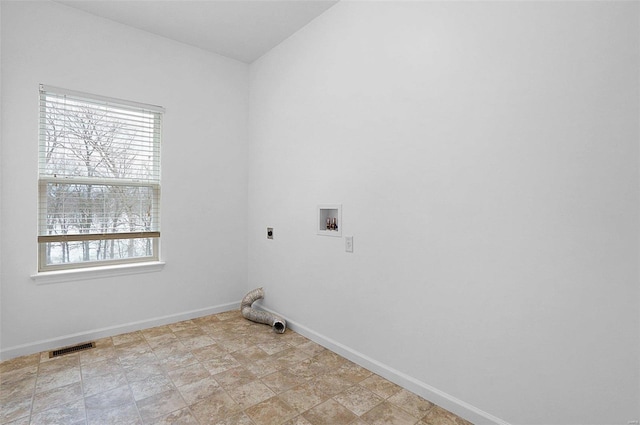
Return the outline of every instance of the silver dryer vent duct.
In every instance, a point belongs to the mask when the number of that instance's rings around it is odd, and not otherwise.
[[[286,321],[282,318],[269,312],[253,309],[252,304],[258,300],[264,298],[264,291],[262,287],[260,287],[249,292],[243,299],[241,303],[241,312],[244,318],[259,323],[270,325],[276,333],[284,333],[286,329]]]

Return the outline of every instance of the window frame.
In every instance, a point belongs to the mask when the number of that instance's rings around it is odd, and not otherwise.
[[[161,169],[162,127],[164,108],[157,106],[97,95],[40,84],[39,89],[39,116],[38,120],[40,128],[38,136],[38,242],[38,273],[88,270],[116,266],[154,264],[160,262]],[[107,111],[122,110],[136,111],[153,114],[153,129],[154,127],[152,146],[153,157],[150,162],[157,167],[156,177],[144,180],[138,180],[127,178],[118,179],[102,177],[64,177],[43,173],[43,157],[47,141],[46,130],[47,113],[46,98],[47,94],[55,96],[69,96],[81,102],[84,101],[88,104],[101,104]],[[144,231],[102,233],[83,233],[64,235],[46,235],[47,219],[47,205],[49,192],[47,186],[50,184],[93,185],[130,187],[144,187],[151,191],[151,201],[157,211],[152,214],[155,223],[154,230]],[[125,240],[127,239],[151,239],[151,255],[124,258],[92,260],[53,264],[47,264],[47,242],[69,242],[115,240]]]

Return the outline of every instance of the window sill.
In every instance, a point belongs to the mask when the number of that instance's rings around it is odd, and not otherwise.
[[[160,271],[164,268],[165,262],[159,261],[152,262],[125,264],[79,269],[42,272],[31,275],[31,279],[35,281],[37,285],[83,280],[97,279],[101,278],[134,274],[155,272]]]

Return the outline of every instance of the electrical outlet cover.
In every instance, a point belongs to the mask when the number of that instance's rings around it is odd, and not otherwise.
[[[353,251],[353,236],[346,236],[345,239],[345,251],[348,252],[352,253]]]

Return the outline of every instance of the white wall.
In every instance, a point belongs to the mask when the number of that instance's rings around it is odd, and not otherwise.
[[[377,362],[391,376],[409,376],[418,381],[418,392],[439,396],[448,407],[475,420],[496,418],[516,424],[625,424],[640,417],[638,284],[639,186],[638,165],[639,62],[638,2],[341,2],[250,67],[249,216],[249,287],[265,286],[265,307],[279,312],[319,339],[340,344],[353,356]],[[344,239],[315,235],[316,205],[322,203],[343,203],[343,235],[354,235],[354,254],[344,253]],[[265,227],[274,226],[275,240],[266,240]]]
[[[2,56],[2,8],[0,5],[0,164],[2,164],[2,101],[1,103],[2,95],[2,64],[1,60]],[[2,268],[2,243],[0,243],[0,323],[2,320],[2,275],[3,277]],[[2,195],[2,171],[0,168],[0,242],[3,239],[2,234]],[[1,323],[0,326],[0,347],[2,347],[2,340]]]
[[[2,241],[2,352],[5,357],[37,351],[47,345],[54,347],[78,334],[77,338],[148,326],[167,316],[175,317],[212,311],[239,301],[246,289],[246,258],[248,65],[124,26],[51,2],[8,2],[2,1]],[[162,258],[167,264],[161,272],[37,285],[29,276],[36,271],[38,104],[38,83],[162,106],[166,108],[162,154]]]
[[[277,310],[314,335],[341,345],[356,357],[369,359],[397,376],[408,374],[426,394],[437,394],[448,407],[477,420],[485,412],[515,424],[623,424],[640,417],[638,249],[638,3],[524,3],[342,2],[251,66],[251,101],[247,99],[248,66],[51,3],[2,1],[1,13],[0,251],[1,354],[16,355],[81,334],[107,332],[230,305],[255,286],[265,286],[267,307]],[[163,152],[163,270],[156,273],[37,285],[28,277],[36,270],[37,88],[40,83],[165,106]],[[343,203],[343,234],[355,236],[355,253],[344,253],[344,239],[315,236],[316,204]],[[251,106],[250,144],[247,152],[247,106]],[[275,240],[265,239],[266,226],[275,226]],[[212,218],[216,226],[198,230]]]

